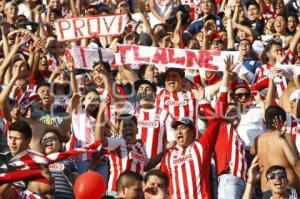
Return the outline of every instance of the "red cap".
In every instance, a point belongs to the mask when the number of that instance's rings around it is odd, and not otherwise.
[[[230,90],[234,92],[236,90],[240,88],[244,88],[248,90],[249,92],[250,90],[248,83],[244,80],[238,79],[239,80],[235,80],[230,83],[230,87],[229,85]]]
[[[214,33],[210,36],[210,40],[213,41],[215,39],[222,40],[223,42],[223,38],[222,35],[217,32]]]

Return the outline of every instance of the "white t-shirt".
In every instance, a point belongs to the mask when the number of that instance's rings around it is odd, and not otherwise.
[[[245,142],[246,148],[250,148],[253,145],[255,138],[265,132],[265,126],[263,122],[264,108],[262,103],[251,106],[247,112],[241,114],[241,119],[237,129],[237,131],[242,140]]]

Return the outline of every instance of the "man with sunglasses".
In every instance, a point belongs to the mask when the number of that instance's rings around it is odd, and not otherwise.
[[[261,134],[265,131],[263,120],[264,111],[264,107],[262,103],[251,104],[251,94],[250,89],[247,83],[243,80],[237,80],[232,82],[231,86],[232,94],[231,96],[233,100],[238,106],[240,113],[240,122],[237,128],[237,132],[239,132],[240,138],[244,141],[245,145],[246,152],[247,164],[250,165],[252,158],[250,152],[250,148],[254,142],[255,138]]]
[[[268,130],[257,138],[255,141],[251,151],[255,154],[259,156],[258,162],[261,168],[263,166],[262,173],[263,176],[267,175],[268,171],[267,169],[273,165],[281,165],[284,167],[289,179],[287,183],[290,186],[300,191],[300,180],[297,175],[297,171],[295,167],[296,161],[291,159],[297,157],[297,151],[294,143],[289,133],[284,134],[280,133],[282,126],[286,120],[286,113],[281,107],[277,106],[269,106],[265,112],[265,123]],[[261,178],[261,189],[264,193],[264,195],[268,195],[272,187],[268,183],[268,179],[264,178]],[[287,153],[286,150],[287,146],[291,152]]]
[[[267,184],[270,188],[272,195],[271,194],[270,199],[274,199],[278,198],[285,199],[294,199],[298,198],[297,195],[296,191],[293,189],[288,189],[288,177],[285,169],[283,166],[275,165],[273,166],[272,166],[268,169],[266,174]],[[265,198],[269,198],[270,197],[263,197]]]
[[[244,193],[242,199],[252,199],[254,194],[254,186],[259,180],[259,178],[263,178],[266,179],[266,183],[270,188],[268,194],[264,194],[262,198],[263,199],[298,199],[297,193],[294,189],[290,189],[288,186],[289,178],[288,180],[288,175],[284,166],[278,165],[274,165],[268,168],[267,172],[266,172],[265,176],[261,176],[260,172],[261,172],[263,168],[262,167],[258,168],[258,156],[256,156],[253,161],[250,167],[248,172],[248,176],[247,185]]]

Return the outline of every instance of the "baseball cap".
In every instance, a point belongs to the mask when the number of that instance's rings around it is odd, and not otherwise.
[[[138,91],[139,87],[144,84],[150,85],[155,93],[156,93],[156,86],[152,83],[150,81],[141,79],[142,80],[137,80],[134,84],[135,90]]]
[[[190,73],[185,73],[185,74],[184,78],[188,80],[193,84],[194,84],[194,76]]]
[[[289,100],[292,101],[296,99],[300,99],[300,89],[293,91],[291,95],[290,96]]]
[[[13,2],[7,2],[4,7],[4,10],[9,8],[13,6],[16,7],[17,7],[17,4]]]
[[[175,68],[171,67],[167,69],[165,73],[166,77],[168,73],[172,72],[176,72],[177,73],[183,78],[185,77],[185,73],[183,69],[179,68]]]
[[[231,82],[229,87],[232,92],[233,90],[233,92],[238,89],[240,88],[244,88],[250,91],[250,89],[248,83],[244,80],[239,80],[241,79],[234,81]]]
[[[181,119],[174,121],[173,122],[171,126],[171,127],[175,129],[178,125],[184,125],[190,128],[190,129],[194,129],[195,128],[193,122],[193,121],[188,118],[181,118]]]

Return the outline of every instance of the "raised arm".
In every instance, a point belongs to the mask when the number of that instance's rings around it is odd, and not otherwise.
[[[6,34],[5,33],[4,28],[5,27],[1,26],[2,39],[3,43],[3,49],[4,57],[7,57],[9,53],[9,46]]]
[[[225,15],[227,19],[227,48],[230,49],[234,48],[234,35],[233,31],[232,16],[232,12],[230,6],[226,6],[225,11]]]
[[[0,82],[3,82],[4,78],[4,77],[11,62],[13,58],[17,52],[20,47],[30,39],[30,34],[26,32],[24,32],[24,34],[20,37],[17,32],[17,35],[15,43],[10,50],[9,54],[8,55],[4,60],[0,67]]]
[[[286,121],[284,124],[281,117],[275,117],[275,119],[273,121],[275,127],[280,140],[281,146],[287,159],[294,169],[295,172],[298,177],[300,178],[300,159],[299,154],[293,141],[290,135],[291,134],[287,134],[287,128]]]
[[[119,108],[123,107],[125,101],[124,99],[118,91],[116,85],[117,84],[114,84],[110,75],[105,71],[103,71],[102,76],[102,78],[104,82],[105,88],[109,94],[116,103],[116,106]]]
[[[141,13],[141,19],[146,28],[146,31],[150,36],[152,40],[152,46],[155,46],[153,47],[157,46],[157,42],[156,37],[155,37],[152,29],[151,28],[149,21],[146,17],[146,14],[142,12]]]
[[[103,147],[106,148],[108,145],[108,141],[104,133],[104,125],[106,121],[105,120],[105,112],[106,108],[110,101],[109,98],[105,98],[101,103],[100,102],[99,109],[96,122],[95,137],[95,141],[99,141],[102,142]]]
[[[275,91],[274,93],[275,89],[275,85],[273,79],[273,77],[269,77],[269,81],[267,94],[265,100],[264,104],[264,108],[265,110],[270,106],[272,105],[274,97]]]
[[[262,170],[262,168],[258,170],[259,169],[257,169],[259,165],[258,160],[258,156],[255,156],[248,171],[248,177],[246,185],[242,199],[251,199],[253,198],[253,194],[254,186],[260,179]]]
[[[11,92],[16,82],[23,74],[24,67],[22,66],[26,63],[23,61],[22,63],[21,61],[16,64],[18,64],[16,68],[18,68],[17,69],[14,75],[10,81],[5,87],[1,93],[0,96],[0,109],[1,111],[4,115],[5,119],[11,122],[12,120],[11,114],[12,108],[8,102],[10,92]]]

